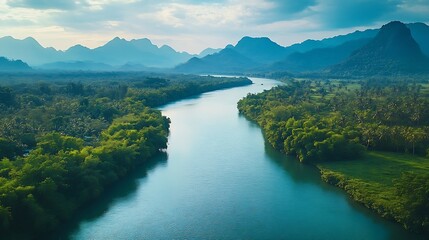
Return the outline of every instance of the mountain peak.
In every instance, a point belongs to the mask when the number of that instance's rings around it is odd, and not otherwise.
[[[150,39],[146,38],[142,38],[140,39],[132,39],[131,42],[142,43],[151,44],[151,45],[153,44]]]
[[[68,49],[89,49],[89,48],[80,44],[77,44],[73,46]]]
[[[34,42],[38,42],[32,37],[28,37],[24,39],[23,40],[23,41]]]
[[[407,26],[403,23],[399,21],[392,21],[388,23],[383,25],[381,28],[381,30],[389,28],[403,28]]]
[[[413,38],[410,31],[404,23],[397,21],[393,21],[389,23],[382,26],[379,32],[374,39],[368,46],[370,50],[378,52],[385,57],[399,59],[405,58],[414,59],[418,59],[422,54],[419,46]]]
[[[429,71],[429,60],[423,54],[419,46],[412,36],[410,31],[404,23],[397,21],[393,21],[383,26],[373,40],[355,52],[344,62],[335,66],[331,70],[335,73],[346,74],[369,75],[387,75],[400,73],[401,74],[415,74]]]
[[[8,41],[13,40],[17,40],[11,36],[5,36],[1,38],[0,39],[1,40],[10,40]]]
[[[28,37],[26,38],[22,40],[21,39],[22,43],[23,43],[29,46],[30,47],[44,48],[37,40],[32,37]]]
[[[209,55],[216,53],[222,50],[222,49],[207,48],[205,49],[198,54],[198,58],[199,57],[201,58],[206,56]]]
[[[117,36],[115,37],[107,43],[111,43],[120,42],[124,42],[127,41],[123,38],[121,38]]]
[[[239,41],[235,47],[239,47],[237,48],[243,47],[251,45],[252,46],[258,45],[259,46],[264,46],[268,45],[275,46],[280,46],[267,37],[253,37],[245,36]]]
[[[243,55],[257,62],[262,63],[272,63],[283,59],[286,55],[285,48],[272,41],[272,40],[266,37],[257,37],[257,38],[246,36],[241,39],[234,48],[234,50]]]

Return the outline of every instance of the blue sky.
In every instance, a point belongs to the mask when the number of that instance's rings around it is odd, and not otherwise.
[[[92,48],[103,44],[116,36],[128,39],[149,37],[156,45],[167,44],[178,50],[196,53],[207,47],[222,48],[229,43],[235,44],[242,36],[267,36],[280,44],[285,46],[308,39],[317,39],[369,28],[377,28],[390,21],[395,20],[406,22],[422,22],[429,23],[429,0],[270,0],[171,0],[167,1],[157,0],[0,0],[0,36],[12,36],[16,38],[34,37],[45,46],[50,46],[60,49],[65,49],[78,43]]]

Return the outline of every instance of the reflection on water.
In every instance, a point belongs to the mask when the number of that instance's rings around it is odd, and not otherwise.
[[[78,232],[83,222],[90,222],[101,217],[113,206],[118,202],[125,201],[130,198],[133,198],[140,185],[144,183],[145,179],[152,170],[159,167],[166,167],[168,156],[166,152],[160,152],[156,157],[139,166],[133,171],[125,177],[112,185],[95,201],[82,208],[80,212],[65,225],[65,227],[49,236],[42,237],[49,239],[69,239],[67,235],[74,232]]]
[[[284,170],[284,173],[288,176],[292,177],[293,181],[303,183],[307,183],[318,186],[322,191],[328,194],[331,193],[336,193],[337,197],[342,198],[354,209],[365,215],[367,218],[372,219],[375,224],[380,223],[384,225],[389,230],[387,239],[425,239],[424,236],[406,232],[405,230],[400,227],[397,223],[387,221],[383,221],[379,216],[364,206],[351,199],[343,190],[326,183],[321,180],[319,170],[313,165],[302,164],[294,157],[285,155],[275,150],[266,140],[265,145],[265,152],[270,160]]]

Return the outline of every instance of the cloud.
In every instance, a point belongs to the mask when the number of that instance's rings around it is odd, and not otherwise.
[[[428,22],[429,14],[429,4],[427,0],[409,0],[407,1],[401,1],[396,12],[392,13],[391,19],[398,19],[400,20],[402,18],[408,20],[406,21],[415,22],[420,21],[424,22]]]
[[[275,7],[274,6],[273,11],[277,16],[280,20],[290,19],[292,14],[293,17],[297,14],[303,13],[311,7],[316,5],[318,1],[314,0],[309,0],[293,1],[271,0],[270,2],[274,3]]]
[[[21,27],[26,26],[33,25],[36,24],[32,21],[28,20],[24,20],[8,19],[1,19],[0,17],[0,27],[16,26]]]
[[[85,4],[85,1],[60,0],[8,0],[7,2],[8,6],[13,7],[27,8],[38,9],[53,9],[68,10],[73,9],[77,7],[82,4]]]
[[[396,0],[357,0],[353,1],[333,0],[326,0],[324,1],[320,1],[317,6],[313,7],[313,11],[315,14],[315,20],[321,21],[326,27],[331,29],[370,25],[383,19],[384,17],[397,10],[400,1]]]
[[[280,39],[281,43],[292,43],[303,38],[315,38],[326,37],[330,34],[342,33],[370,27],[379,27],[390,20],[398,20],[406,22],[418,21],[429,22],[429,4],[427,0],[265,0],[107,0],[0,0],[1,31],[10,36],[14,32],[21,34],[35,33],[34,29],[56,29],[49,37],[62,32],[62,36],[75,37],[74,42],[93,46],[97,43],[114,37],[137,38],[147,37],[154,41],[158,40],[163,44],[169,44],[181,50],[198,51],[205,47],[221,47],[229,43],[236,43],[243,35],[258,36],[266,36],[276,39]],[[81,36],[87,36],[88,42],[83,42]],[[72,42],[63,40],[59,44]]]

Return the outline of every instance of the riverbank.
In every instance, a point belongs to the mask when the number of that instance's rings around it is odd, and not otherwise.
[[[400,223],[407,229],[416,230],[419,226],[414,226],[406,218],[408,213],[405,205],[404,198],[398,193],[397,182],[402,176],[404,172],[412,172],[416,174],[423,174],[429,172],[429,159],[408,154],[404,154],[385,152],[368,151],[362,159],[346,161],[329,162],[321,163],[316,165],[320,170],[321,178],[328,183],[344,189],[354,200],[361,203],[376,212],[382,217],[396,221]],[[427,226],[420,226],[422,228],[427,230]]]
[[[37,236],[53,231],[71,218],[84,206],[94,202],[116,182],[123,178],[139,166],[147,162],[166,148],[170,121],[153,107],[216,90],[253,84],[248,78],[221,78],[179,75],[168,75],[168,79],[158,77],[134,75],[128,79],[121,80],[120,85],[116,80],[116,76],[112,74],[111,79],[93,80],[94,77],[105,77],[105,75],[87,76],[71,75],[70,78],[76,77],[80,82],[56,82],[34,83],[29,80],[24,84],[0,87],[7,94],[9,101],[0,102],[0,108],[4,113],[0,118],[0,194],[0,238],[17,239],[21,233],[25,236]]]
[[[260,94],[249,95],[237,103],[239,111],[262,128],[266,139],[276,150],[297,158],[300,162],[318,166],[324,180],[346,190],[354,199],[384,217],[401,223],[406,229],[417,232],[429,232],[429,176],[428,172],[429,160],[424,156],[429,145],[428,136],[429,115],[423,110],[428,108],[409,107],[415,102],[421,102],[422,106],[429,106],[429,99],[417,90],[418,83],[386,82],[367,82],[363,80],[354,82],[329,81],[295,80],[284,86],[271,89]],[[413,117],[418,115],[418,121]],[[382,153],[372,151],[387,151]]]
[[[250,78],[255,84],[247,86],[212,92],[164,106],[160,109],[163,115],[171,119],[171,125],[165,161],[147,172],[147,176],[141,176],[130,180],[136,187],[127,194],[119,193],[104,201],[108,202],[108,207],[94,207],[84,211],[96,213],[79,219],[57,239],[143,239],[313,239],[348,240],[416,239],[413,234],[408,233],[399,225],[380,218],[366,208],[355,203],[341,190],[323,182],[316,168],[301,164],[290,157],[284,156],[265,144],[261,129],[238,113],[235,104],[249,93],[260,93],[282,83],[273,80]]]

